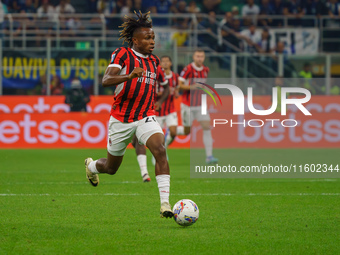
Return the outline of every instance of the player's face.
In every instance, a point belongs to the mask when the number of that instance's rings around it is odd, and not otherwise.
[[[193,60],[195,64],[195,65],[199,67],[203,65],[205,58],[205,53],[203,52],[195,52],[193,56]]]
[[[155,36],[154,32],[152,28],[141,28],[134,34],[133,41],[134,46],[133,44],[134,49],[140,53],[147,55],[147,54],[151,54],[154,49],[155,43]]]
[[[169,58],[165,57],[161,59],[161,64],[160,62],[161,67],[165,70],[169,70],[171,68],[172,64]]]

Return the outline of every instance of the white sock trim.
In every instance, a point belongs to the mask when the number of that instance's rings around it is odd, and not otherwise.
[[[203,130],[203,141],[205,148],[206,153],[206,157],[209,157],[213,155],[213,142],[212,137],[211,130]]]
[[[97,160],[90,162],[90,164],[88,166],[89,170],[93,173],[95,174],[99,174],[98,169],[97,171],[96,164]]]
[[[158,185],[160,197],[160,200],[161,204],[165,202],[169,203],[170,187],[170,175],[157,175],[156,178]]]
[[[184,128],[184,126],[177,126],[177,127],[176,131],[177,135],[185,135]]]
[[[137,160],[140,168],[142,178],[145,174],[148,174],[147,165],[147,156],[142,154],[141,154],[137,156]]]

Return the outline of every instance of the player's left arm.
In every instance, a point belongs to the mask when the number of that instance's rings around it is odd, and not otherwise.
[[[160,110],[163,103],[167,98],[169,95],[169,85],[167,82],[163,87],[164,89],[162,94],[160,98],[155,104],[155,110]]]

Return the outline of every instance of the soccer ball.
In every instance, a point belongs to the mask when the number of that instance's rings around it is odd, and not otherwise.
[[[199,214],[199,210],[196,204],[196,203],[191,200],[187,199],[182,199],[175,204],[173,208],[174,215],[174,219],[176,223],[182,226],[189,226],[193,224],[198,220]]]

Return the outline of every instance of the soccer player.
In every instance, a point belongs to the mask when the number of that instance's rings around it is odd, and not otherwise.
[[[161,98],[158,102],[154,103],[154,93],[156,82],[156,71],[159,64],[159,58],[152,54],[155,44],[155,36],[150,18],[148,13],[144,14],[140,13],[136,14],[138,19],[131,18],[126,16],[126,22],[122,23],[121,39],[128,43],[128,47],[121,47],[112,52],[111,61],[104,74],[102,83],[104,87],[117,86],[114,94],[115,98],[110,115],[108,140],[107,147],[107,158],[101,158],[94,161],[90,158],[85,159],[86,176],[92,186],[97,186],[99,182],[98,174],[106,173],[111,175],[115,174],[121,165],[126,148],[135,133],[139,142],[147,146],[157,161],[155,168],[155,172],[159,190],[161,205],[160,211],[161,217],[174,217],[169,203],[170,173],[164,145],[164,135],[162,130],[155,118],[155,110],[160,107],[165,98]]]
[[[200,124],[203,130],[203,142],[205,147],[206,155],[206,163],[209,164],[217,163],[219,161],[213,155],[213,144],[211,132],[210,127],[210,118],[209,114],[203,115],[201,113],[201,97],[202,91],[197,87],[203,86],[197,83],[200,82],[205,83],[207,79],[209,71],[208,67],[204,66],[205,54],[203,50],[196,50],[193,55],[193,62],[186,66],[181,73],[179,79],[179,88],[183,91],[181,109],[181,113],[183,125],[177,128],[177,135],[186,135],[190,134],[190,128],[194,119],[201,123]]]
[[[177,112],[175,111],[174,98],[178,93],[178,74],[171,71],[172,63],[170,56],[162,56],[161,59],[160,65],[165,72],[165,76],[168,82],[168,87],[170,91],[165,91],[164,86],[158,86],[158,91],[156,91],[156,101],[162,96],[164,96],[164,93],[168,93],[167,99],[163,103],[159,111],[156,111],[156,119],[163,128],[165,123],[168,130],[165,136],[165,149],[172,143],[176,136],[176,131],[178,124]],[[152,157],[152,162],[155,166],[156,161],[154,157]]]
[[[166,76],[165,76],[168,82],[169,90],[169,94],[167,98],[163,103],[160,111],[156,111],[156,117],[158,122],[160,123],[161,127],[164,127],[164,122],[169,130],[165,137],[165,149],[172,143],[176,136],[176,132],[178,124],[177,112],[175,110],[174,97],[178,95],[178,74],[177,74],[171,70],[172,64],[171,58],[168,56],[162,56],[160,64],[164,71]],[[164,91],[161,87],[157,97],[163,96]]]
[[[149,182],[152,180],[151,179],[148,173],[147,165],[147,161],[146,150],[145,146],[139,143],[137,138],[136,135],[134,135],[131,143],[134,147],[136,152],[137,157],[137,161],[139,165],[141,173],[142,178],[144,182]],[[162,68],[160,64],[157,69],[157,74],[156,72],[157,78],[157,88],[159,84],[160,85],[165,93],[164,97],[166,98],[169,92],[169,88],[167,79],[165,78],[165,74],[163,69]],[[161,107],[163,107],[164,103],[163,104]],[[156,113],[158,112],[160,111],[156,111]]]

